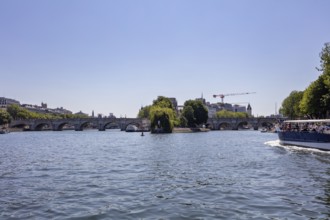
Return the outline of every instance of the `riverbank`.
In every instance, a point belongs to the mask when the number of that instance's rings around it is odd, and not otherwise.
[[[173,131],[173,133],[186,133],[201,132],[207,132],[211,130],[207,128],[174,128]]]
[[[172,132],[175,133],[188,133],[203,132],[207,132],[211,130],[207,128],[174,128]],[[30,130],[25,130],[21,128],[8,128],[7,131],[10,132],[21,132],[28,131]],[[151,131],[147,129],[143,129],[144,130],[128,131],[126,132],[149,132]],[[50,129],[45,129],[42,131],[53,131]],[[62,129],[65,130],[75,130],[73,129]],[[92,130],[90,129],[83,129],[86,130]]]

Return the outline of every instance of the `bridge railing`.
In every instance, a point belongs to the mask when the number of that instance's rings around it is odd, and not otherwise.
[[[146,127],[150,126],[150,121],[145,119],[135,118],[77,118],[73,119],[69,118],[67,119],[33,119],[17,120],[13,120],[9,125],[11,128],[19,126],[23,126],[28,127],[29,130],[42,130],[41,127],[46,126],[51,129],[55,131],[63,130],[62,129],[65,124],[67,124],[75,127],[73,128],[78,131],[83,129],[85,124],[91,124],[95,127],[99,129],[100,131],[105,130],[107,125],[113,123],[119,126],[121,130],[126,130],[126,127],[130,124],[134,124],[139,126],[144,125],[142,126]]]

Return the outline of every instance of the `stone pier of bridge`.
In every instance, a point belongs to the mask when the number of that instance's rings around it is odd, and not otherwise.
[[[138,129],[149,130],[150,128],[150,121],[146,119],[134,118],[82,118],[78,119],[65,119],[45,120],[41,119],[19,120],[13,120],[10,125],[10,127],[23,127],[29,130],[33,131],[50,130],[57,131],[61,131],[65,128],[69,128],[73,129],[77,131],[83,131],[86,127],[90,127],[96,129],[100,131],[104,131],[110,127],[114,127],[118,128],[122,130],[126,130],[127,126],[131,125],[135,125]],[[207,122],[206,126],[213,130],[237,130],[240,128],[252,127],[255,129],[262,127],[272,127],[278,122],[278,118],[210,118]]]
[[[58,131],[62,131],[66,126],[77,131],[83,131],[86,127],[90,127],[96,129],[100,131],[105,131],[109,127],[114,127],[118,128],[122,130],[126,130],[127,126],[134,125],[140,129],[150,130],[150,121],[146,119],[132,118],[82,118],[80,119],[58,119],[50,120],[40,119],[18,120],[13,120],[10,125],[11,128],[18,127],[24,128],[27,130],[36,131],[40,131],[45,129],[49,130]]]

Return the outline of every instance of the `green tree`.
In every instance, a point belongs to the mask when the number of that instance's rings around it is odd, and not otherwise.
[[[151,122],[151,130],[153,133],[158,132],[167,133],[171,133],[172,131],[174,126],[176,126],[180,124],[180,120],[178,119],[177,118],[175,110],[171,101],[169,98],[163,96],[159,96],[155,101],[154,99],[152,106],[147,106],[141,109],[139,112],[138,116],[140,117],[144,117],[148,116],[148,117]]]
[[[89,116],[84,114],[73,114],[72,117],[75,118],[89,118]]]
[[[301,102],[304,92],[300,91],[292,91],[288,97],[283,100],[282,105],[279,111],[279,112],[285,116],[289,117],[290,119],[294,119],[303,116],[300,106]]]
[[[196,120],[194,114],[194,110],[192,106],[188,105],[186,106],[184,106],[181,117],[183,117],[186,121],[186,125],[188,125],[190,127],[195,127],[195,122]]]
[[[187,119],[188,123],[188,126],[193,127],[200,125],[207,122],[208,118],[208,111],[207,109],[200,100],[189,100],[184,103],[183,113],[182,111],[183,116]]]
[[[188,125],[188,121],[182,114],[179,119],[179,126],[183,127],[187,127]]]
[[[324,76],[324,83],[329,90],[330,88],[330,43],[325,43],[323,48],[320,54],[320,64],[321,62],[320,68],[316,68],[320,71],[322,71],[322,75]]]
[[[294,91],[283,101],[282,106],[280,110],[281,113],[291,118],[296,118],[304,115],[310,118],[324,118],[329,117],[330,109],[330,43],[325,43],[320,54],[320,67],[316,69],[322,72],[318,79],[311,83],[304,92],[300,92]],[[299,101],[299,105],[297,104]]]
[[[170,99],[166,97],[162,96],[160,96],[155,100],[153,102],[153,106],[158,106],[163,108],[167,108],[174,109],[173,105]]]
[[[220,112],[219,110],[216,114],[216,117],[219,118],[234,118],[234,112],[225,110],[221,110]]]
[[[19,105],[13,104],[14,105],[9,105],[7,108],[8,113],[10,114],[12,118],[16,120],[17,119],[53,119],[72,118],[88,118],[89,116],[82,114],[63,114],[47,113],[43,113],[31,111],[27,109],[20,107]]]
[[[240,118],[247,118],[250,116],[245,112],[235,112],[235,117]]]
[[[21,108],[20,107],[18,114],[17,113],[17,118],[22,119],[35,119],[39,117],[37,117],[38,115],[36,114],[31,112],[31,111]]]
[[[173,129],[174,125],[174,118],[175,118],[174,114],[173,109],[160,107],[161,106],[152,106],[150,111],[151,131],[151,132],[155,133],[159,131],[163,133],[171,133]]]
[[[14,120],[18,119],[18,113],[20,112],[21,108],[19,105],[15,104],[12,104],[7,107],[7,111],[11,116]]]
[[[325,118],[329,115],[330,105],[330,43],[325,43],[320,54],[320,68],[316,68],[323,73],[318,77],[318,79],[311,83],[308,87],[304,92],[300,105],[301,112],[305,115],[310,118]]]
[[[223,110],[216,112],[216,117],[219,118],[248,118],[248,114],[245,112],[236,112],[224,110]]]
[[[6,110],[0,109],[0,125],[2,125],[9,124],[11,121],[11,117],[10,115]]]
[[[138,117],[139,118],[149,118],[150,114],[151,105],[150,105],[143,107],[139,110]]]
[[[321,52],[320,55],[321,68],[318,70],[322,71],[322,78],[325,88],[325,92],[322,96],[322,103],[324,108],[327,108],[326,115],[323,117],[325,117],[329,116],[330,110],[330,43],[325,43],[324,47]]]
[[[308,88],[304,91],[301,102],[300,103],[300,108],[303,114],[304,113],[307,117],[312,118],[325,118],[327,114],[327,112],[330,106],[328,101],[328,92],[329,90],[327,89],[325,84],[323,75],[321,75],[318,79],[310,84]]]

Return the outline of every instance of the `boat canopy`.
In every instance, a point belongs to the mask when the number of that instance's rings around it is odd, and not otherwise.
[[[287,120],[283,122],[285,123],[330,123],[330,119],[312,119],[308,120]]]

